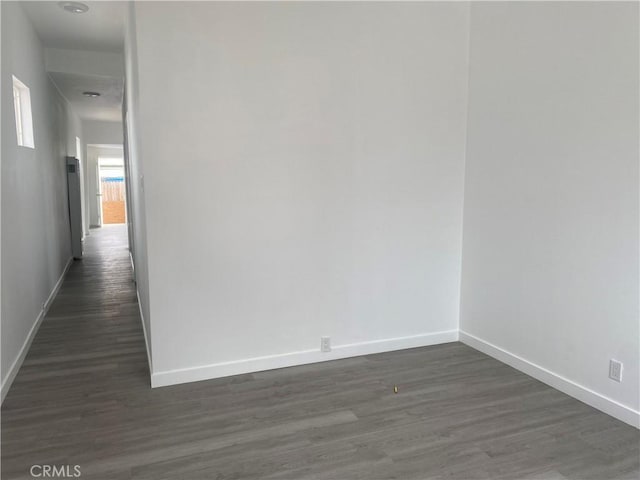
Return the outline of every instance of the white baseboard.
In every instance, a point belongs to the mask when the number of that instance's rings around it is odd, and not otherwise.
[[[458,340],[458,330],[442,331],[412,336],[333,346],[331,352],[321,352],[317,350],[309,350],[233,361],[182,369],[157,372],[152,373],[151,380],[152,387],[159,387],[183,383],[199,381],[222,377],[307,364],[377,353],[432,345],[453,342]]]
[[[138,306],[141,319],[142,326],[145,344],[150,375],[153,371],[152,364],[152,357],[151,352],[149,338],[146,327],[145,320],[142,308],[142,303],[140,299],[139,291],[136,287],[136,293]]]
[[[494,358],[574,398],[630,425],[640,429],[640,412],[622,404],[612,399],[574,382],[562,376],[475,336],[460,330],[459,337],[461,342]]]
[[[0,389],[0,401],[3,402],[26,356],[38,330],[49,309],[60,289],[67,273],[73,261],[73,257],[70,257],[67,262],[60,276],[47,299],[43,304],[43,306],[29,332],[20,350],[18,355],[12,364],[5,379],[2,382]]]

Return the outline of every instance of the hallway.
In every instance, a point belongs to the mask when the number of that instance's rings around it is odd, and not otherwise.
[[[79,463],[99,456],[103,448],[95,438],[103,438],[110,428],[118,429],[140,413],[128,404],[150,393],[148,364],[127,243],[126,225],[113,225],[91,231],[85,242],[85,257],[73,263],[58,294],[38,331],[27,356],[2,406],[2,478],[31,478],[28,473],[31,464],[56,464]],[[99,429],[104,434],[95,436]]]

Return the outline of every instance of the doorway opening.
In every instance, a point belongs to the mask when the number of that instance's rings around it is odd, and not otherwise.
[[[124,167],[124,163],[123,158],[109,157],[98,156],[98,187],[99,191],[98,196],[100,200],[99,204],[101,223],[103,225],[123,224],[127,223],[126,193]]]
[[[113,225],[127,223],[128,217],[126,195],[126,178],[124,160],[124,151],[122,145],[98,144],[87,144],[86,174],[87,210],[91,229],[102,227],[106,225]]]

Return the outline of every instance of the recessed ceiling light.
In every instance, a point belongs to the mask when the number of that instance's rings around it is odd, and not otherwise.
[[[82,93],[84,94],[83,95],[87,97],[94,98],[101,96],[102,95],[98,92],[90,91],[86,91]]]
[[[89,9],[88,5],[79,2],[71,1],[64,1],[57,4],[64,10],[70,13],[79,14],[87,12]]]

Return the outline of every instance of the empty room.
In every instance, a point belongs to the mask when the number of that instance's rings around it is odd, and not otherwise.
[[[640,2],[448,1],[1,1],[1,43],[1,336],[0,477],[4,480],[55,478],[179,480],[268,479],[471,479],[640,479]]]

